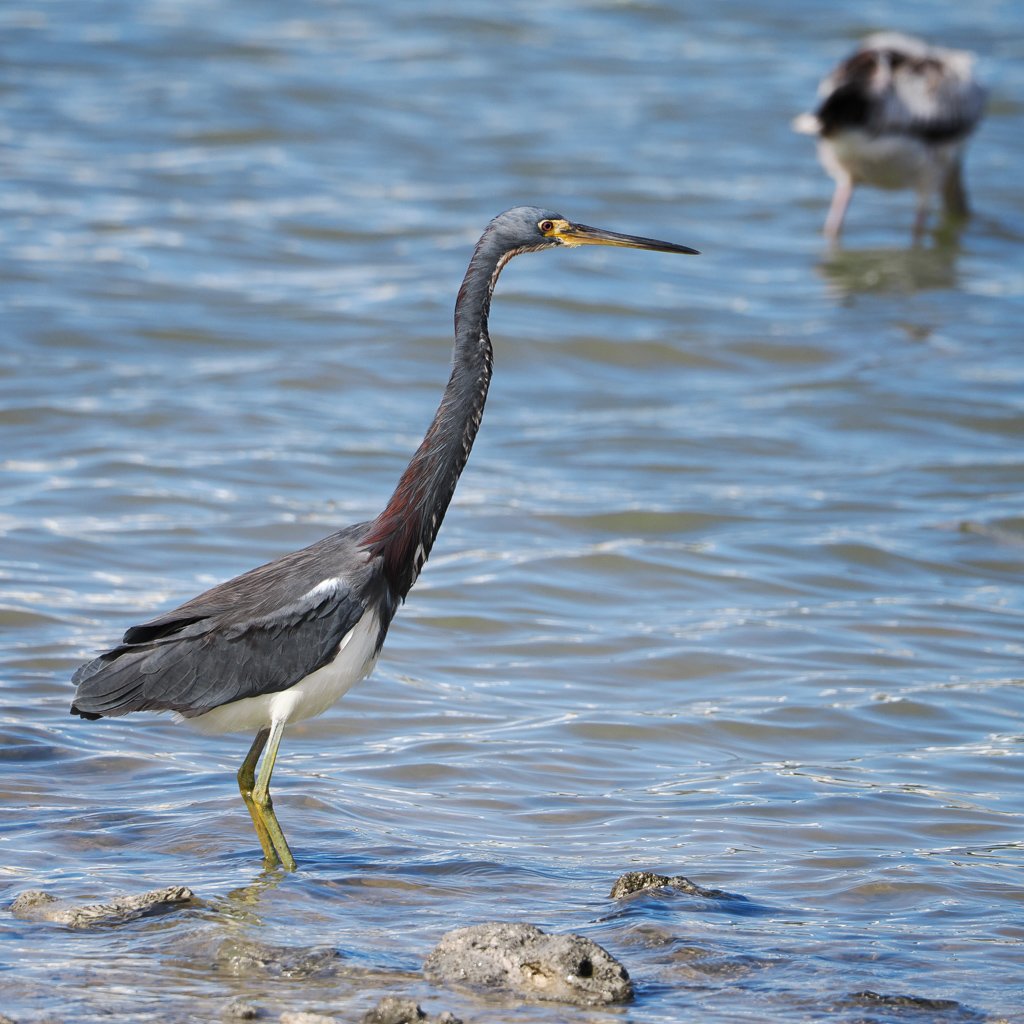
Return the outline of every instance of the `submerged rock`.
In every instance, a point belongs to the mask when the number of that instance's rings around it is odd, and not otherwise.
[[[139,894],[119,897],[104,903],[75,905],[41,890],[29,890],[22,893],[11,903],[11,912],[22,919],[53,922],[72,928],[84,928],[114,925],[134,920],[146,915],[173,910],[196,902],[193,892],[185,886],[172,886]]]
[[[388,996],[382,999],[375,1008],[367,1012],[362,1019],[362,1024],[413,1024],[426,1019],[426,1014],[414,1000]]]
[[[610,898],[617,899],[648,889],[668,887],[687,894],[708,899],[735,899],[733,895],[722,890],[705,888],[680,875],[667,876],[648,871],[632,871],[622,874],[614,883],[610,893]]]
[[[530,999],[586,1005],[596,1005],[623,1002],[632,998],[633,991],[627,970],[599,945],[588,938],[573,934],[549,935],[532,925],[524,923],[486,923],[447,932],[424,963],[424,971],[432,981],[511,993]]]
[[[880,994],[870,990],[865,990],[848,995],[847,1000],[851,1005],[879,1008],[893,1008],[934,1012],[950,1012],[964,1009],[958,1001],[946,999],[939,999],[901,994],[896,995]]]
[[[236,998],[225,1006],[222,1016],[226,1019],[231,1020],[253,1020],[257,1019],[262,1015],[262,1011],[255,1005],[241,998]]]
[[[362,1024],[417,1024],[422,1021],[426,1024],[463,1024],[459,1019],[446,1010],[436,1017],[429,1017],[413,999],[386,996],[376,1006],[362,1017]]]
[[[265,975],[298,978],[331,975],[341,971],[342,956],[332,947],[298,947],[274,946],[244,939],[230,938],[223,941],[217,949],[216,960],[221,970],[236,976]]]

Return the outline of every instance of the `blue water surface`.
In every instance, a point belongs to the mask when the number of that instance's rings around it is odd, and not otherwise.
[[[1019,1021],[1022,989],[1024,511],[1023,6],[1008,2],[615,2],[277,3],[230,0],[13,0],[0,8],[0,880],[0,1010],[17,1021],[214,1020],[239,995],[271,1015],[308,1008],[354,1021],[389,993],[474,1021]],[[301,865],[296,875],[267,874],[233,777],[250,737],[205,737],[157,716],[87,723],[68,716],[72,670],[126,629],[211,585],[380,510],[427,425],[448,375],[453,300],[475,238],[494,214],[519,202],[543,205],[585,223],[670,239],[702,249],[699,259],[593,248],[520,257],[503,274],[491,315],[497,367],[481,434],[427,568],[395,622],[376,673],[323,717],[288,729],[274,778],[277,810]],[[911,246],[912,195],[858,191],[838,250],[819,236],[832,186],[790,119],[813,105],[818,80],[865,32],[893,27],[976,52],[991,100],[965,169],[975,214],[961,234],[939,231]],[[628,967],[637,991],[629,1008],[579,1009],[471,994],[426,982],[419,966],[446,930],[487,920],[519,920],[595,938]],[[16,918],[8,905],[27,888],[86,903],[170,884],[189,885],[203,903],[185,911],[85,933]],[[237,940],[339,951],[342,969],[313,977],[227,970],[223,942]],[[666,891],[611,901],[615,876],[639,868],[685,876],[736,898],[708,899]]]

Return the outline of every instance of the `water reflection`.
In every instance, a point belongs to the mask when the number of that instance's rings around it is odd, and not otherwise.
[[[264,870],[254,877],[251,882],[233,889],[224,896],[212,902],[218,922],[223,925],[243,925],[256,926],[262,923],[260,907],[266,905],[267,897],[280,886],[287,876],[279,870]]]
[[[958,282],[957,265],[960,249],[958,239],[936,236],[933,244],[926,246],[909,246],[905,248],[878,248],[850,249],[837,247],[830,250],[818,265],[819,272],[840,295],[847,296],[858,294],[910,294],[921,291],[955,288]]]

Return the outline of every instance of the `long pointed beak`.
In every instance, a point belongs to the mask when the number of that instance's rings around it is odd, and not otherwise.
[[[581,224],[565,222],[556,226],[554,233],[562,243],[569,246],[586,245],[601,245],[632,248],[671,253],[689,254],[694,255],[700,253],[696,249],[674,243],[638,236],[624,234]]]

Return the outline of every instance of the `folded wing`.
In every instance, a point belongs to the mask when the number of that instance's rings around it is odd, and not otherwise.
[[[239,576],[150,621],[128,629],[121,644],[81,667],[72,678],[78,689],[70,711],[87,719],[116,716],[139,710],[174,711],[191,718],[243,698],[285,690],[334,658],[342,641],[373,602],[390,602],[379,566],[356,542],[366,525],[360,524]],[[385,612],[380,643],[391,616]]]

